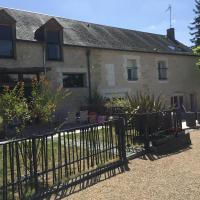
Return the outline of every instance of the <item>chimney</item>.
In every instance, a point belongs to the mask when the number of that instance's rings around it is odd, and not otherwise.
[[[175,39],[175,29],[174,28],[170,28],[168,29],[167,30],[167,38],[169,38],[169,39],[174,41]]]

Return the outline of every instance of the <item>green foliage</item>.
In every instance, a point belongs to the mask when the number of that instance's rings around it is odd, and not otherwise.
[[[194,37],[191,40],[191,41],[194,45],[196,47],[200,45],[200,0],[195,0],[195,9],[193,10],[195,14],[195,16],[194,20],[191,24],[191,27],[188,28],[193,32],[189,33]]]
[[[24,97],[24,87],[23,83],[19,83],[12,89],[8,88],[10,87],[5,86],[3,90],[3,92],[0,96],[0,115],[2,116],[4,124],[8,126],[9,125],[13,125],[11,124],[16,123],[16,132],[19,133],[25,126],[26,122],[30,120],[30,113],[28,107],[27,101]]]
[[[43,78],[39,81],[33,80],[32,83],[32,89],[30,105],[31,111],[31,115],[32,119],[38,122],[47,122],[52,120],[54,112],[56,111],[56,108],[59,104],[61,102],[70,94],[69,91],[65,90],[64,92],[61,88],[58,88],[55,92],[50,86],[50,84],[48,80],[44,78]]]
[[[24,129],[27,122],[35,121],[46,122],[51,120],[56,109],[56,108],[63,99],[70,94],[67,90],[63,91],[60,87],[56,91],[51,88],[48,81],[45,78],[40,81],[33,80],[32,85],[32,96],[28,98],[28,101],[24,96],[24,82],[19,82],[12,90],[8,86],[4,86],[3,92],[0,96],[0,127],[14,125],[17,133],[21,132]]]
[[[160,96],[157,97],[152,94],[147,93],[137,92],[136,95],[127,95],[127,98],[121,99],[113,99],[106,105],[109,107],[118,107],[122,112],[132,114],[137,113],[141,113],[154,112],[161,111],[165,109],[165,105],[163,101]]]
[[[105,104],[105,100],[104,97],[103,97],[98,93],[97,89],[95,89],[92,94],[91,100],[90,103],[88,99],[88,101],[90,105],[99,106],[103,106]]]
[[[193,49],[194,54],[199,55],[200,57],[200,45],[194,48]],[[200,58],[199,58],[197,64],[196,62],[196,66],[198,67],[199,70],[200,68]]]
[[[147,93],[137,92],[138,93],[134,96],[132,96],[128,95],[128,100],[130,104],[130,106],[134,112],[139,113],[155,112],[164,110],[165,109],[165,105],[162,99],[161,100],[161,96],[156,97],[155,95]]]
[[[122,113],[130,113],[134,111],[135,110],[132,110],[130,103],[128,99],[129,98],[114,98],[110,100],[106,103],[106,107],[110,108],[111,110],[113,106],[114,107],[118,108],[118,110]]]
[[[103,97],[98,93],[97,89],[94,89],[92,93],[92,95],[91,99],[88,98],[86,99],[87,103],[87,108],[83,108],[86,109],[88,109],[90,113],[91,112],[95,112],[99,114],[103,114],[104,113],[104,109],[105,101],[104,97]]]

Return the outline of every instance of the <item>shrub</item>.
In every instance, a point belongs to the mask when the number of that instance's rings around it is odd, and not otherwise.
[[[131,109],[130,103],[127,98],[114,98],[112,99],[107,101],[106,106],[107,108],[111,110],[112,113],[112,108],[115,108],[113,107],[117,108],[118,112],[123,113],[131,113],[132,111],[132,107]]]
[[[7,86],[4,86],[3,92],[0,96],[0,115],[1,115],[3,119],[4,125],[8,126],[13,124],[16,123],[15,128],[17,133],[18,133],[25,127],[26,121],[27,123],[30,119],[30,113],[28,107],[27,101],[24,97],[24,86],[23,82],[19,82],[13,89],[11,89]]]
[[[137,113],[148,113],[162,111],[165,109],[165,104],[163,100],[160,95],[157,97],[153,94],[138,92],[137,93],[137,94],[133,96],[129,95],[128,94],[128,99],[129,105],[134,112]]]
[[[116,107],[124,113],[134,114],[135,113],[139,113],[154,112],[161,111],[165,109],[165,104],[162,99],[161,96],[156,97],[152,94],[147,93],[137,92],[136,95],[127,95],[127,98],[115,98],[111,100],[106,104],[108,108]]]
[[[52,120],[54,112],[56,111],[56,109],[60,102],[61,102],[71,93],[67,90],[63,91],[62,88],[59,88],[54,92],[50,86],[50,85],[49,81],[45,78],[43,78],[39,81],[33,80],[32,83],[32,90],[31,94],[30,103],[31,115],[32,119],[38,122],[48,122]]]

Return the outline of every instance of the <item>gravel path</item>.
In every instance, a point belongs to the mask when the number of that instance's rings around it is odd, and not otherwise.
[[[137,159],[131,160],[129,165],[130,171],[118,175],[112,178],[100,182],[95,185],[71,195],[64,199],[73,200],[135,200],[133,199],[142,200],[200,200],[200,132],[195,131],[191,133],[192,147],[191,149],[153,161],[142,159],[141,158]]]

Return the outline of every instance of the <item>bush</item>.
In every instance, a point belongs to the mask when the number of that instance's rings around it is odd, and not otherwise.
[[[55,93],[50,86],[48,81],[44,78],[40,81],[32,80],[32,91],[31,95],[28,99],[24,97],[24,82],[19,82],[12,90],[8,86],[4,86],[2,94],[0,96],[0,128],[10,126],[14,126],[17,133],[21,132],[25,127],[28,122],[36,121],[39,122],[46,122],[50,121],[53,117],[53,113],[55,112],[58,105],[67,96],[70,94],[69,91],[64,91],[60,88],[58,88]]]
[[[136,95],[127,95],[127,98],[119,98],[117,99],[115,98],[109,101],[106,105],[109,108],[116,107],[122,111],[122,113],[128,113],[130,114],[139,113],[156,112],[161,111],[165,109],[165,104],[161,98],[161,96],[155,97],[153,94],[138,92],[137,93]]]
[[[160,95],[157,97],[153,94],[138,92],[137,93],[137,94],[133,96],[129,95],[128,94],[128,99],[129,105],[134,112],[137,113],[147,113],[163,111],[165,108],[165,104],[163,100]]]
[[[0,96],[0,115],[2,116],[4,125],[9,126],[9,125],[13,125],[15,122],[16,132],[18,133],[25,127],[26,121],[27,123],[30,119],[30,112],[28,108],[27,100],[24,97],[24,84],[21,82],[20,82],[12,89],[11,90],[8,86],[4,86],[3,92]]]
[[[54,92],[50,86],[50,85],[49,81],[45,78],[43,78],[39,81],[33,80],[32,83],[32,90],[30,102],[31,116],[32,119],[37,122],[48,122],[52,120],[54,112],[56,111],[56,109],[60,102],[61,102],[70,94],[69,91],[65,90],[64,92],[61,88],[59,88]]]

